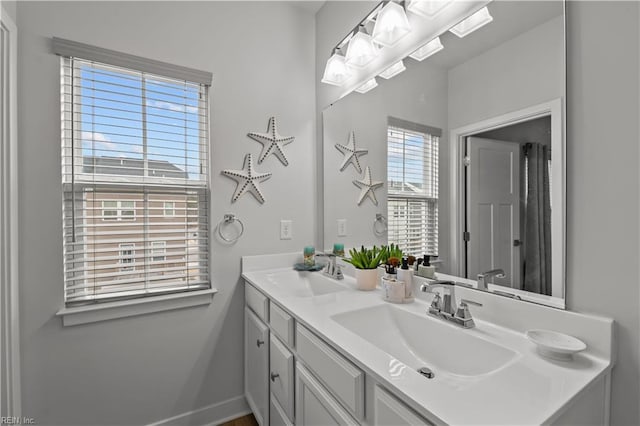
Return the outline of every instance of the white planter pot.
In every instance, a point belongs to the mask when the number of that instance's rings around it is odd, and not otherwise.
[[[375,290],[378,280],[378,269],[356,269],[355,274],[357,289],[365,291]]]

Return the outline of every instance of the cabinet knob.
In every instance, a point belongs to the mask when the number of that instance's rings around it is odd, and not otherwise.
[[[279,374],[278,374],[271,372],[270,377],[272,382],[275,382],[275,379],[279,377]]]
[[[256,343],[258,347],[259,347],[265,343],[263,340],[257,339],[257,342]]]

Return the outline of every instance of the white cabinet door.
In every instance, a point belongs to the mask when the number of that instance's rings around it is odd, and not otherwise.
[[[293,423],[291,422],[282,408],[272,395],[271,399],[270,412],[270,426],[293,426]]]
[[[428,425],[432,424],[417,414],[402,402],[376,384],[374,394],[374,424],[377,425],[399,426]]]
[[[294,359],[293,355],[279,340],[273,333],[270,337],[270,365],[271,393],[280,404],[289,418],[293,420],[294,408]]]
[[[325,426],[336,425],[356,425],[358,424],[304,367],[296,362],[296,425],[304,426],[309,425]]]
[[[265,426],[269,424],[269,331],[267,326],[251,311],[245,306],[245,396],[252,410],[257,421],[261,426]]]

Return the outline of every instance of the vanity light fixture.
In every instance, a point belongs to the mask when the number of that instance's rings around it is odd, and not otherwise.
[[[378,86],[378,84],[375,78],[372,78],[356,89],[354,90],[357,92],[362,94],[366,93],[371,90]]]
[[[391,1],[384,5],[377,15],[372,35],[373,41],[385,47],[393,47],[401,39],[409,33],[411,29],[404,7],[397,3]]]
[[[339,53],[338,49],[334,49],[332,56],[328,59],[321,82],[333,85],[340,86],[346,82],[350,78],[351,74],[345,61],[345,57]]]
[[[409,56],[417,61],[421,61],[444,49],[444,47],[441,42],[439,37],[437,37],[430,41],[421,47],[411,54]]]
[[[407,11],[431,19],[438,15],[444,8],[450,4],[452,0],[410,0],[407,6]]]
[[[448,30],[460,38],[465,37],[465,36],[491,22],[492,22],[493,18],[490,14],[488,9],[486,6],[481,9]]]
[[[397,75],[405,70],[406,68],[402,60],[400,60],[391,66],[381,73],[380,72],[379,76],[386,79],[389,79]]]
[[[366,32],[362,24],[359,29],[349,41],[345,59],[347,65],[359,68],[363,68],[373,60],[377,55],[377,48],[373,45],[372,37],[368,34]]]

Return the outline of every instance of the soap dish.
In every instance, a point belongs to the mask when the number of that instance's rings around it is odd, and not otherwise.
[[[294,270],[299,271],[312,271],[310,272],[317,271],[323,269],[324,265],[320,264],[315,264],[311,266],[307,265],[303,263],[296,263],[294,266]]]
[[[556,360],[567,361],[571,361],[574,354],[586,349],[587,345],[582,341],[572,336],[548,330],[535,329],[526,331],[526,335],[529,340],[536,344],[538,353],[542,356]]]

